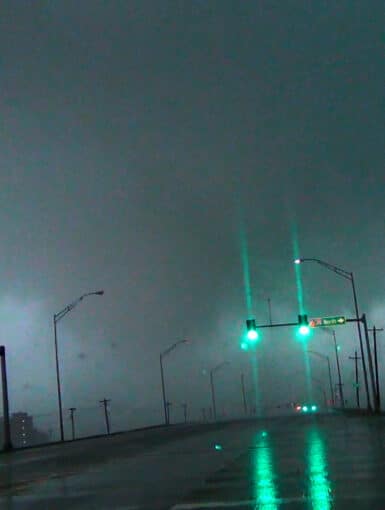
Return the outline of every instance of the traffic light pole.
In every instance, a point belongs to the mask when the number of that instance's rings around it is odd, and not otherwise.
[[[381,332],[385,330],[382,328],[376,328],[374,325],[373,328],[368,330],[369,331],[373,332],[373,348],[374,352],[375,374],[376,381],[377,403],[378,409],[380,412],[381,406],[380,392],[379,379],[378,363],[377,342],[377,332]]]
[[[244,411],[244,412],[247,417],[247,405],[245,389],[244,379],[244,375],[242,372],[241,377],[241,385],[243,401]]]
[[[371,353],[370,343],[369,338],[368,327],[365,312],[362,316],[361,320],[363,324],[364,328],[365,338],[367,350],[368,361],[370,378],[371,382],[373,398],[374,408],[375,413],[379,412],[378,404],[378,400],[375,382],[374,375],[373,361]]]

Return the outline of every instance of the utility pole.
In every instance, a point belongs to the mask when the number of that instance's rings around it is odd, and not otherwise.
[[[355,375],[356,397],[357,407],[360,408],[360,400],[359,385],[358,366],[358,360],[362,359],[361,358],[357,356],[357,351],[355,351],[355,356],[353,357],[349,356],[349,360],[350,359],[355,361]]]
[[[385,330],[382,328],[376,328],[376,326],[373,326],[373,328],[367,330],[373,332],[374,354],[375,372],[376,394],[376,399],[377,409],[380,413],[381,405],[380,393],[379,380],[378,362],[377,343],[377,332],[379,331],[381,332]]]
[[[271,326],[272,323],[272,312],[271,301],[270,296],[267,300],[268,305],[269,317],[269,322]]]
[[[338,375],[338,381],[339,391],[341,402],[341,407],[345,409],[345,403],[343,391],[343,387],[341,375],[341,374],[338,351],[338,347],[336,339],[336,335],[334,330],[332,330],[335,352],[336,360]]]
[[[170,409],[172,405],[172,403],[168,401],[166,403],[167,420],[167,422],[168,426],[170,423]]]
[[[75,426],[74,417],[74,413],[76,410],[76,408],[72,407],[70,409],[69,407],[71,423],[72,435],[72,440],[76,439],[75,438]]]
[[[187,423],[187,403],[183,403],[182,405],[184,413],[184,423]]]
[[[99,401],[104,407],[105,421],[106,423],[107,435],[110,435],[110,425],[109,421],[108,408],[107,409],[108,403],[112,400],[108,399],[104,398],[104,399]]]
[[[241,377],[241,384],[243,400],[244,411],[246,416],[247,416],[247,404],[245,390],[244,378],[244,374],[242,372]]]
[[[4,432],[4,439],[3,450],[6,451],[12,450],[11,433],[10,426],[9,409],[8,388],[7,379],[6,366],[5,347],[0,345],[1,370],[2,383],[3,405]]]

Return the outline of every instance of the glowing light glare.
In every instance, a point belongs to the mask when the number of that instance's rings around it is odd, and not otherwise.
[[[247,334],[247,338],[251,341],[256,341],[258,338],[258,334],[256,330],[249,330]]]
[[[312,404],[311,409],[313,412],[316,411],[317,411],[317,406],[315,405],[313,405]]]
[[[314,510],[329,510],[334,509],[332,488],[331,483],[328,477],[328,470],[325,445],[320,434],[316,431],[312,431],[308,439],[308,453],[307,457],[309,478],[308,482],[309,490],[309,494],[311,502],[311,508]]]
[[[308,411],[308,407],[307,406],[303,406],[302,409],[303,412],[307,413]]]
[[[274,471],[272,450],[267,436],[267,432],[263,431],[259,437],[255,445],[254,451],[254,455],[252,459],[253,471],[253,482],[255,504],[254,508],[257,508],[261,510],[278,510],[279,504],[279,499],[277,495],[277,489],[275,484],[276,476]]]
[[[297,405],[295,409],[297,410],[295,411],[301,411],[302,407],[299,405],[298,406]]]
[[[310,327],[307,325],[302,325],[299,327],[299,331],[300,335],[304,336],[308,336],[310,333]]]
[[[247,351],[248,349],[248,344],[245,342],[241,342],[241,345],[240,346],[242,350]]]
[[[216,448],[214,449],[218,451],[222,450],[222,446],[219,444],[215,444],[214,448]]]
[[[294,261],[294,263],[298,265],[302,263],[300,262],[302,262],[300,258],[296,258]]]

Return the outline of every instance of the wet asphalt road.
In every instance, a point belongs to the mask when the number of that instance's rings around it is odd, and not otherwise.
[[[385,510],[385,422],[383,418],[324,416],[315,415],[252,421],[214,426],[185,426],[168,429],[156,429],[50,447],[27,450],[0,456],[0,509],[16,510],[73,509],[159,510],[166,509],[181,510],[218,508],[276,510],[310,509]]]

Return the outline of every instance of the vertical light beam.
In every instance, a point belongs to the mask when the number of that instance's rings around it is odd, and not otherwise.
[[[312,402],[312,381],[311,368],[310,364],[309,355],[307,351],[307,346],[306,337],[302,337],[301,339],[303,347],[303,353],[306,377],[306,385],[307,397],[308,401]],[[304,300],[301,271],[301,264],[294,264],[295,273],[299,314],[303,315],[306,314],[305,309]],[[292,222],[292,232],[293,254],[293,260],[300,258],[300,254],[297,230],[297,228],[294,222]]]
[[[250,270],[248,248],[248,243],[247,238],[246,227],[241,219],[240,226],[240,238],[241,258],[243,274],[243,281],[244,285],[245,297],[247,312],[247,316],[250,318],[252,315],[252,296],[251,285]]]

